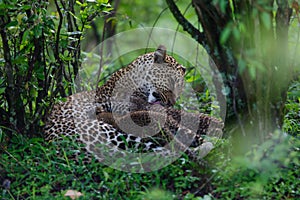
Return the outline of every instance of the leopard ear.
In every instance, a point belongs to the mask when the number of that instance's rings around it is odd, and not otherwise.
[[[159,45],[157,49],[154,53],[154,63],[163,63],[165,62],[166,54],[166,47],[162,45]]]

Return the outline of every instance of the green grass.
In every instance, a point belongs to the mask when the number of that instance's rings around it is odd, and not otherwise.
[[[198,188],[205,183],[207,177],[199,174],[204,174],[205,169],[200,168],[183,157],[173,164],[158,171],[151,172],[146,174],[137,174],[118,171],[108,167],[96,161],[86,165],[83,162],[84,154],[80,155],[78,162],[67,158],[71,152],[66,150],[57,154],[57,146],[47,144],[41,139],[25,139],[20,136],[15,136],[13,143],[6,149],[2,149],[0,164],[1,178],[1,184],[5,179],[11,182],[10,186],[4,189],[0,194],[3,199],[62,199],[66,191],[70,189],[79,191],[85,195],[79,199],[140,199],[144,196],[154,197],[161,193],[166,193],[165,199],[173,199],[184,195],[194,188]],[[65,150],[72,146],[77,146],[69,141],[62,145]]]
[[[278,131],[273,134],[273,136],[263,143],[259,145],[254,145],[251,151],[249,151],[246,155],[234,157],[223,170],[218,170],[214,179],[213,184],[216,189],[215,191],[215,195],[223,199],[234,199],[238,198],[245,199],[297,199],[300,195],[300,164],[299,160],[300,156],[300,140],[283,134]]]
[[[26,138],[20,135],[14,135],[7,146],[4,126],[0,128],[0,199],[71,199],[63,196],[67,190],[77,190],[85,195],[78,199],[181,199],[189,200],[202,199],[296,199],[300,197],[300,142],[299,138],[300,122],[300,101],[299,97],[300,85],[297,81],[291,87],[289,91],[283,130],[285,133],[278,131],[268,140],[261,144],[255,146],[245,155],[231,158],[232,142],[230,138],[219,140],[215,149],[211,151],[205,159],[207,166],[201,166],[191,161],[185,155],[175,162],[157,171],[141,174],[123,172],[108,167],[94,160],[89,164],[84,164],[84,154],[79,155],[78,161],[69,159],[79,146],[71,141],[66,140],[60,144],[60,149],[53,143],[49,144],[40,138]]]
[[[283,127],[284,131],[285,131],[291,135],[298,138],[300,137],[300,104],[300,80],[292,83],[288,92],[288,98],[285,106],[286,114],[284,120],[284,125]]]
[[[278,132],[271,140],[259,146],[254,146],[252,151],[244,157],[230,158],[229,153],[231,143],[229,139],[220,140],[217,147],[205,158],[209,165],[204,167],[191,162],[184,156],[172,164],[157,171],[141,174],[123,172],[108,167],[94,160],[89,164],[84,164],[84,154],[80,155],[78,161],[70,159],[74,145],[69,140],[61,144],[62,149],[57,153],[57,146],[45,143],[41,138],[27,139],[20,136],[15,136],[11,144],[7,148],[1,147],[0,172],[1,185],[6,179],[11,183],[2,188],[0,199],[70,199],[63,196],[67,190],[75,190],[81,192],[84,196],[78,199],[199,199],[232,199],[237,198],[278,199],[293,199],[300,195],[298,190],[300,186],[299,151],[300,144],[298,139],[287,137],[282,137]]]

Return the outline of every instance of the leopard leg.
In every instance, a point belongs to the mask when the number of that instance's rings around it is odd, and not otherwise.
[[[212,143],[204,141],[200,134],[199,137],[199,130],[197,130],[197,133],[180,123],[174,119],[174,116],[169,115],[165,124],[159,131],[159,132],[152,136],[142,139],[142,142],[146,142],[150,141],[158,145],[157,149],[153,151],[160,151],[168,149],[166,155],[170,154],[170,151],[174,151],[181,152],[187,151],[190,156],[195,160],[197,160],[196,156],[201,158],[205,156],[213,147]],[[139,111],[131,113],[131,115],[124,116],[116,120],[120,122],[127,124],[127,119],[135,115],[135,118],[143,119],[143,115],[151,113],[152,119],[158,123],[161,121],[156,119],[162,119],[163,114],[159,112],[154,111]],[[184,125],[192,125],[190,123],[198,124],[196,123],[209,125],[210,121],[214,120],[213,118],[202,114],[198,115],[194,114],[190,114],[187,121],[189,124]],[[197,148],[193,149],[188,148],[192,143],[197,144]],[[202,134],[204,129],[209,129],[203,126],[201,128]],[[221,127],[221,124],[217,120],[217,125]],[[151,131],[155,131],[152,128]],[[133,129],[132,132],[136,132]]]

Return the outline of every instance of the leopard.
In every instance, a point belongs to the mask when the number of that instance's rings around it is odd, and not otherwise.
[[[132,165],[139,157],[143,157],[146,153],[158,158],[158,160],[165,157],[177,159],[179,154],[185,153],[194,160],[198,160],[209,152],[213,147],[212,142],[206,142],[203,136],[208,135],[221,135],[224,124],[222,120],[202,113],[191,113],[175,108],[176,101],[184,89],[184,79],[186,68],[177,62],[175,58],[167,54],[166,46],[160,45],[155,51],[141,55],[126,66],[112,74],[105,84],[93,90],[80,92],[67,97],[65,101],[55,104],[47,119],[45,127],[45,138],[48,142],[70,138],[83,145],[83,150],[90,157],[102,162],[111,164],[112,160],[120,159]],[[153,163],[151,160],[146,162]]]

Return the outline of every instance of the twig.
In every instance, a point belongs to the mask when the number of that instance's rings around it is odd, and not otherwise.
[[[181,25],[183,28],[183,30],[188,32],[196,41],[204,46],[206,45],[206,39],[205,35],[192,25],[182,14],[176,5],[173,0],[166,0],[167,3],[171,12],[175,18]]]
[[[63,88],[62,78],[63,74],[63,65],[61,60],[59,56],[59,44],[60,34],[62,27],[63,19],[63,15],[61,11],[57,0],[55,0],[55,3],[57,11],[59,15],[59,22],[57,30],[55,45],[55,55],[54,55],[56,59],[59,64],[59,71],[57,73],[57,90],[60,92],[61,96],[65,97],[66,96],[65,92]]]

